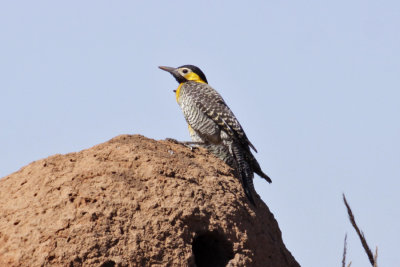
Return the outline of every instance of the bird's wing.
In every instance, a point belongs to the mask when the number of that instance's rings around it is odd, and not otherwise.
[[[242,143],[251,147],[254,151],[258,152],[248,139],[242,127],[237,119],[231,110],[227,105],[219,93],[207,84],[194,83],[190,86],[195,86],[194,90],[189,90],[187,91],[191,96],[194,100],[195,105],[205,114],[216,123],[229,135],[234,138],[237,138]]]

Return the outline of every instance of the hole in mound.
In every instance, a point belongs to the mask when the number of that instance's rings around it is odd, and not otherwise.
[[[208,232],[200,234],[194,238],[192,245],[192,250],[194,255],[195,261],[197,267],[204,267],[209,266],[222,267],[227,265],[227,264],[234,256],[232,243],[231,243],[222,235],[215,231],[213,232]]]
[[[114,267],[116,263],[114,261],[110,260],[107,260],[109,261],[105,261],[102,265],[99,266],[102,267]]]

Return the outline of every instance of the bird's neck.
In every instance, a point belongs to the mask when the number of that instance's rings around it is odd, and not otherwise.
[[[188,80],[179,84],[178,88],[175,90],[176,96],[176,100],[179,104],[179,100],[181,88],[184,84],[184,83],[189,82],[205,83],[207,82],[203,81],[196,73],[196,75],[191,77],[193,78],[192,80]],[[194,77],[197,77],[197,79],[194,79]]]

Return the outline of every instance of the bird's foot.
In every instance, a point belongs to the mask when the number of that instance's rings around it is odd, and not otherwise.
[[[201,142],[187,141],[179,141],[175,139],[171,138],[166,138],[166,141],[171,142],[175,144],[179,144],[183,145],[187,147],[192,151],[198,148],[197,146],[201,144],[205,144]]]

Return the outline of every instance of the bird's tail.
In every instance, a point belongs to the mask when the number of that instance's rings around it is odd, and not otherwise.
[[[246,153],[247,151],[238,143],[234,141],[233,141],[231,145],[231,151],[235,161],[237,168],[236,168],[238,173],[239,173],[244,191],[247,197],[251,203],[255,206],[254,197],[253,199],[252,193],[254,190],[253,178],[254,176],[252,168],[249,163],[246,157]]]
[[[262,170],[258,162],[250,150],[248,150],[246,154],[246,160],[250,165],[251,169],[261,177],[265,179],[267,182],[272,183],[272,181],[270,177],[262,171]]]

